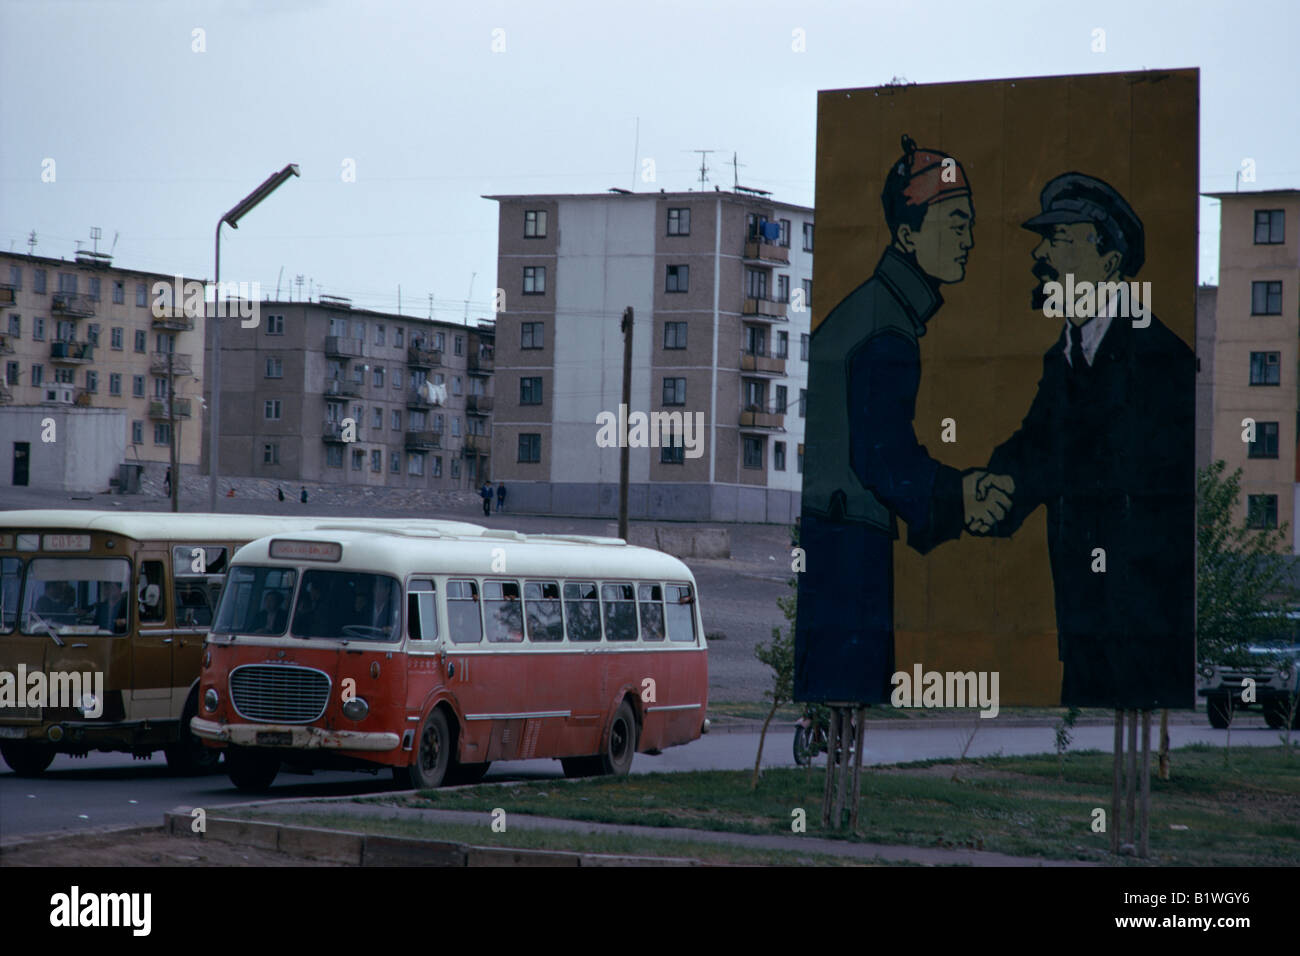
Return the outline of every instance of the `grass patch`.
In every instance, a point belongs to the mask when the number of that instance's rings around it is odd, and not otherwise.
[[[405,804],[413,807],[482,811],[500,806],[510,812],[610,823],[685,827],[755,834],[790,835],[793,810],[804,809],[808,835],[889,844],[983,849],[1017,855],[1110,862],[1108,834],[1091,831],[1092,809],[1102,807],[1109,817],[1112,761],[1108,752],[1088,751],[1069,754],[1060,780],[1056,755],[930,761],[864,769],[858,833],[820,828],[824,768],[767,770],[757,791],[749,790],[749,772],[690,772],[575,781],[549,781],[420,793]],[[1233,752],[1231,766],[1225,768],[1222,748],[1193,745],[1173,752],[1173,780],[1152,779],[1150,862],[1179,865],[1300,865],[1300,755],[1288,759],[1282,748],[1241,748]]]
[[[977,708],[897,708],[885,705],[864,708],[867,720],[950,719],[976,718],[981,711]],[[711,701],[708,706],[709,717],[729,717],[760,720],[766,719],[771,703],[738,701]],[[999,717],[1018,718],[1038,718],[1058,720],[1067,712],[1064,708],[1003,707],[999,711]],[[803,704],[787,704],[779,707],[773,722],[798,720],[803,714]],[[1083,708],[1080,717],[1113,721],[1115,711],[1098,708]]]

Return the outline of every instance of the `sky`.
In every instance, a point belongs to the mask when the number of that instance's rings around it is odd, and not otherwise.
[[[222,237],[222,279],[259,283],[263,296],[347,295],[358,306],[396,312],[413,315],[456,321],[490,315],[496,270],[497,205],[484,194],[698,189],[700,150],[711,150],[706,190],[734,183],[771,190],[778,200],[813,206],[817,90],[886,84],[896,77],[919,83],[1193,67],[1201,68],[1201,190],[1232,191],[1244,158],[1253,160],[1256,180],[1245,189],[1300,188],[1300,4],[1293,0],[1145,2],[801,2],[694,0],[567,2],[356,2],[352,0],[0,0],[0,244],[23,253],[34,229],[37,255],[72,257],[98,226],[117,266],[212,278],[214,226],[223,213],[284,164],[297,163],[301,172]],[[1217,281],[1218,202],[1200,201],[1200,280]],[[1105,52],[1093,52],[1097,29],[1105,31]],[[647,159],[653,161],[654,182],[641,180]]]

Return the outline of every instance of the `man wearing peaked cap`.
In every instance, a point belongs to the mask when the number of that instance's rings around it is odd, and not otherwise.
[[[918,340],[943,304],[940,286],[963,281],[972,245],[975,214],[968,175],[957,160],[935,149],[920,149],[910,136],[902,136],[903,155],[887,172],[881,200],[891,239],[872,274],[829,313],[811,336],[800,541],[807,564],[799,579],[795,658],[795,699],[871,704],[887,700],[893,671],[893,544],[900,515],[908,526],[908,544],[922,553],[960,534],[964,525],[977,517],[988,524],[1006,514],[1008,480],[974,471],[965,474],[934,459],[916,438],[913,421],[921,371]]]
[[[1010,537],[1041,504],[1047,513],[1047,545],[1053,576],[1063,705],[1142,709],[1191,707],[1194,682],[1193,636],[1195,533],[1194,407],[1195,359],[1189,346],[1151,314],[1149,293],[1140,322],[1097,292],[1094,307],[1070,310],[1062,334],[1043,357],[1043,370],[1033,402],[1018,431],[992,453],[989,470],[1010,475],[1015,486],[1008,515],[990,524],[993,535]],[[1145,258],[1144,225],[1130,204],[1109,183],[1072,171],[1055,178],[1041,191],[1041,211],[1023,224],[1041,238],[1033,251],[1034,308],[1043,308],[1050,284],[1095,288],[1135,277]]]

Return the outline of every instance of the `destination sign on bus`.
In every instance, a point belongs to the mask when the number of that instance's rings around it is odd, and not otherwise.
[[[321,542],[277,539],[270,543],[269,554],[272,559],[326,561],[337,562],[342,559],[342,544],[335,542]]]
[[[43,550],[50,551],[89,551],[91,547],[91,539],[89,534],[45,534],[43,538]]]

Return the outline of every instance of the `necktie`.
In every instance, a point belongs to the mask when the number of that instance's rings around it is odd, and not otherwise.
[[[1081,327],[1070,323],[1069,334],[1071,342],[1070,361],[1073,370],[1080,371],[1088,368],[1082,345],[1082,332]]]

